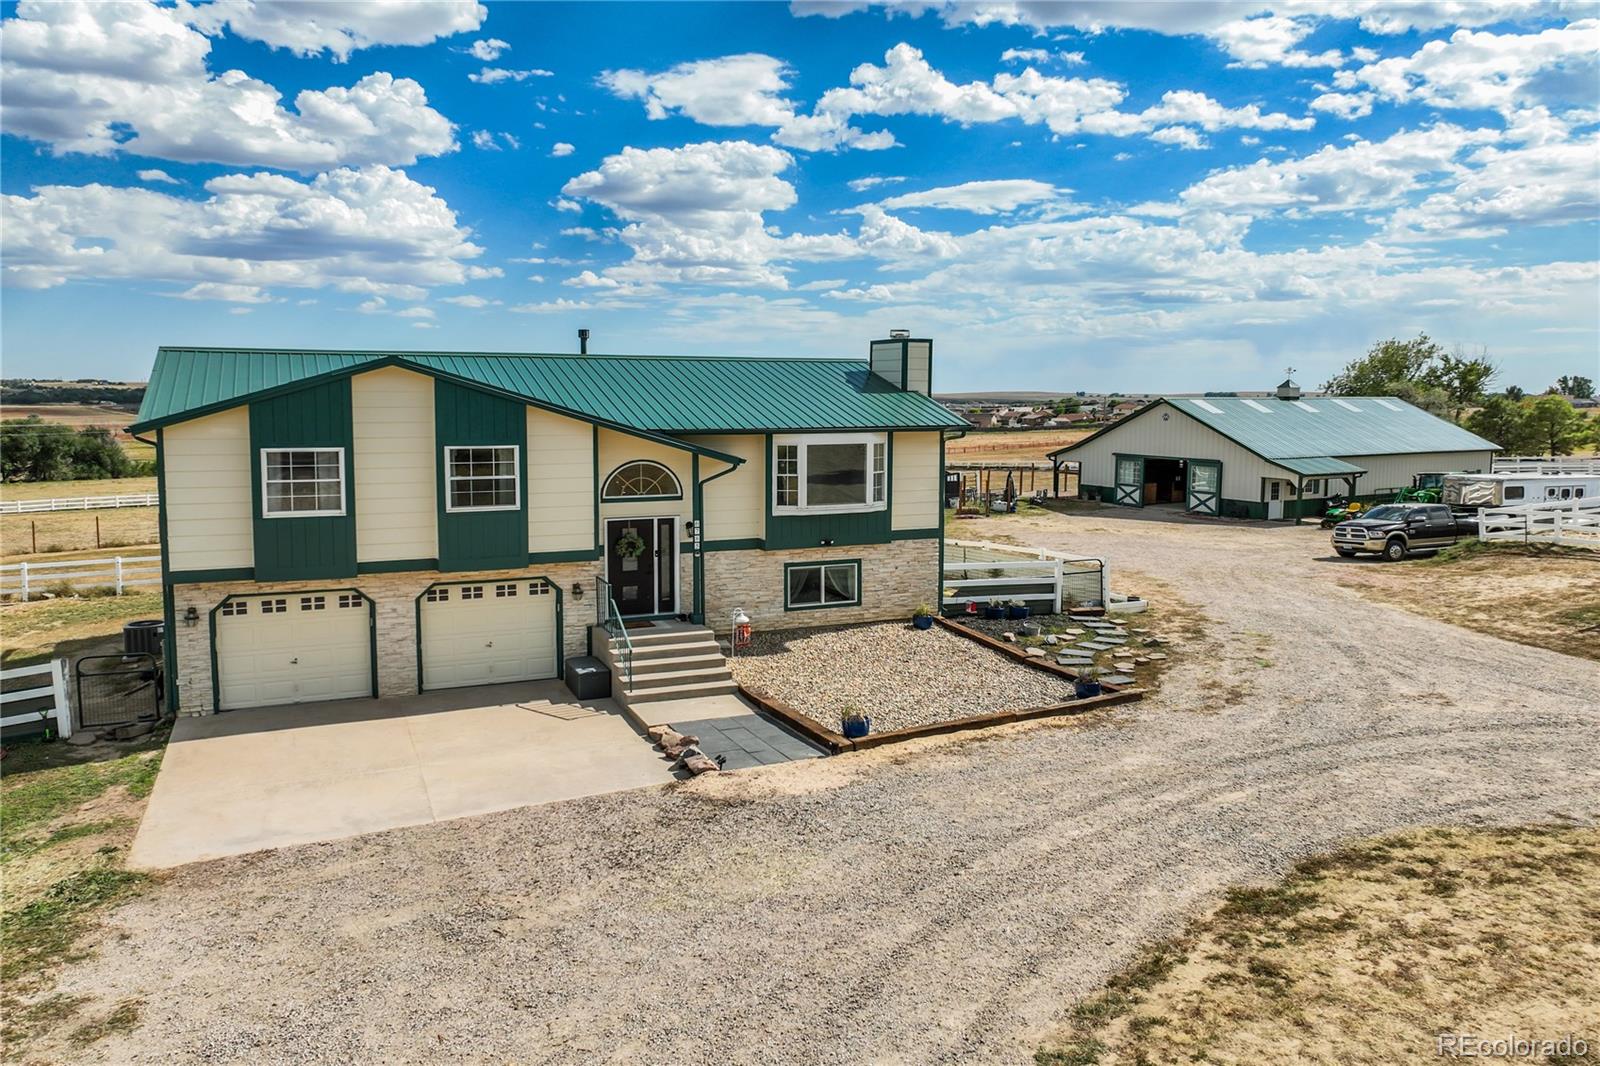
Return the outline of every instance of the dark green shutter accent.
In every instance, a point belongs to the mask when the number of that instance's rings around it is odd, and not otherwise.
[[[946,518],[947,491],[946,448],[947,440],[941,432],[940,441],[940,450],[938,500],[939,521],[936,534],[938,541],[938,568],[936,578],[935,595],[931,602],[942,614],[945,582],[945,550],[944,537]]]
[[[697,624],[703,624],[705,613],[703,545],[704,541],[703,510],[703,486],[699,477],[699,453],[691,455],[692,515],[696,535],[691,543],[694,590],[691,620]],[[681,580],[680,575],[674,574],[674,581]]]
[[[528,563],[528,543],[526,405],[440,379],[435,381],[436,452],[439,565],[440,571],[520,568]],[[463,512],[449,512],[446,506],[448,490],[444,457],[447,446],[511,446],[519,447],[520,465],[519,507],[514,510]]]
[[[259,581],[319,579],[350,577],[356,575],[355,466],[350,378],[340,377],[305,389],[253,402],[249,408],[254,541],[254,578]],[[265,448],[320,448],[344,448],[345,512],[343,516],[266,518],[263,512],[261,451]]]
[[[158,486],[158,533],[162,576],[164,636],[163,643],[164,697],[167,713],[176,713],[180,706],[176,652],[175,594],[171,578],[167,528],[167,489],[165,476],[163,431],[159,428],[156,432],[156,470]]]
[[[807,548],[811,547],[889,543],[893,538],[890,527],[890,517],[887,509],[850,514],[777,516],[772,514],[769,506],[765,547],[769,549]]]

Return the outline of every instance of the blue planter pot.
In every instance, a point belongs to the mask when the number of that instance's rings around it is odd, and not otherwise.
[[[915,628],[921,630],[926,630],[931,629],[933,622],[933,616],[929,615],[913,616],[912,621]]]
[[[983,610],[983,615],[986,620],[1000,620],[1006,618],[1006,608],[1002,607],[986,607]]]
[[[1012,606],[1007,609],[1009,619],[1024,619],[1028,617],[1030,612],[1028,607],[1024,606],[1018,607]]]
[[[855,739],[867,736],[870,732],[871,724],[871,719],[869,715],[863,720],[841,720],[842,732],[847,739]]]
[[[1099,681],[1086,678],[1079,678],[1074,681],[1075,696],[1080,699],[1095,696],[1102,694],[1102,687]]]

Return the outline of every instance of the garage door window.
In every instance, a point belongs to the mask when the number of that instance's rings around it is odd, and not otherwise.
[[[322,596],[316,596],[314,597],[302,597],[300,601],[300,609],[303,611],[318,611],[326,609],[326,598]]]
[[[221,610],[221,614],[226,617],[244,616],[248,614],[248,601],[238,600],[230,600],[223,604]]]
[[[338,605],[340,609],[349,608],[356,608],[363,605],[362,597],[358,594],[340,594],[338,598]]]
[[[285,599],[272,599],[270,600],[264,600],[260,602],[261,614],[285,613],[287,609]]]
[[[519,450],[518,446],[496,446],[492,447],[449,447],[445,448],[448,490],[447,511],[516,510],[520,505]]]
[[[517,596],[517,585],[508,583],[506,584],[497,584],[495,587],[495,594],[497,598],[505,598]]]
[[[262,470],[263,514],[267,518],[341,516],[345,514],[344,448],[325,449],[263,449],[261,453]]]
[[[466,600],[483,599],[483,586],[465,586],[461,588],[461,599]]]
[[[449,588],[430,588],[426,593],[425,598],[427,602],[448,602],[449,598]]]

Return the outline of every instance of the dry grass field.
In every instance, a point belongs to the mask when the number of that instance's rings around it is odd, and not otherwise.
[[[1600,661],[1600,551],[1509,545],[1480,545],[1474,542],[1435,557],[1394,564],[1365,560],[1341,568],[1339,583],[1373,598],[1433,618],[1517,642]]]
[[[1588,1055],[1539,1054],[1528,1061],[1588,1066],[1599,1061],[1600,969],[1600,829],[1540,826],[1489,830],[1435,828],[1364,842],[1298,863],[1289,877],[1274,886],[1231,888],[1221,906],[1181,935],[1148,950],[1095,994],[1075,1005],[1068,1028],[1046,1042],[1034,1058],[1039,1066],[1290,1062],[1352,1066],[1440,1062],[1439,1038],[1447,1033],[1557,1040],[1568,1033],[1588,1040]]]
[[[103,552],[115,549],[154,547],[158,539],[158,512],[156,507],[142,507],[0,515],[0,555],[7,563],[22,560],[53,561],[63,558],[62,552]],[[30,483],[17,482],[0,485],[0,500],[23,500],[151,493],[158,491],[155,477]]]
[[[1016,459],[1047,461],[1047,453],[1089,436],[1093,429],[1069,429],[970,431],[966,437],[949,442],[946,449],[947,461],[984,461]]]

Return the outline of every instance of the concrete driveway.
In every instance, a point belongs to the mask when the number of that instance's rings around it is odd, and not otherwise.
[[[132,866],[155,868],[450,819],[673,781],[668,765],[610,699],[577,703],[561,682],[545,681],[435,692],[376,700],[338,701],[183,718],[176,723],[153,794],[131,850]]]

